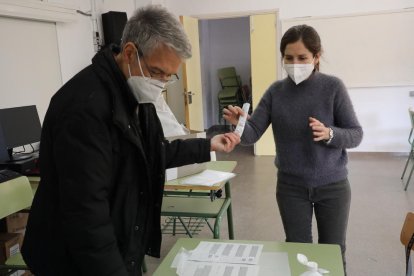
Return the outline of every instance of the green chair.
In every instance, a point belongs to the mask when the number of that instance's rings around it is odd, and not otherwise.
[[[219,80],[222,88],[231,87],[239,87],[239,89],[242,85],[241,80],[239,75],[237,75],[235,67],[224,67],[226,68],[221,68],[217,70]]]
[[[0,183],[0,220],[14,213],[27,210],[31,205],[33,198],[33,191],[29,181],[26,176],[20,176]],[[0,264],[0,275],[9,275],[13,273],[18,270],[28,270],[28,268],[19,252],[6,260],[5,264]],[[4,171],[0,171],[1,175]]]
[[[0,183],[0,219],[21,210],[27,211],[27,208],[31,206],[34,194],[40,181],[40,177],[36,176],[29,176],[29,178],[22,176],[7,182]],[[18,270],[29,270],[24,261],[20,253],[10,257],[7,261],[5,265],[0,264],[0,275],[8,275]],[[143,273],[147,273],[147,267],[144,258],[141,269]],[[31,196],[28,192],[30,188]],[[3,274],[4,270],[8,273]],[[30,186],[26,186],[28,182]],[[14,183],[18,182],[18,184]]]
[[[243,102],[242,83],[239,75],[237,75],[235,67],[227,67],[223,68],[219,68],[217,72],[220,83],[222,89],[218,93],[219,120],[220,122],[222,117],[222,110],[229,105],[233,105],[242,106]]]
[[[177,219],[185,230],[185,232],[189,237],[193,237],[193,233],[199,231],[202,222],[200,219],[206,222],[213,234],[214,239],[220,239],[220,228],[222,219],[228,210],[231,202],[231,198],[219,198],[212,201],[207,197],[202,198],[200,197],[176,196],[164,196],[161,215],[166,216],[170,218]],[[215,219],[214,228],[208,222],[207,218],[211,218]],[[234,234],[232,229],[229,229],[229,238],[234,239]],[[162,228],[164,233],[168,224],[168,223]],[[169,223],[176,223],[172,219]],[[193,219],[192,224],[190,219]]]

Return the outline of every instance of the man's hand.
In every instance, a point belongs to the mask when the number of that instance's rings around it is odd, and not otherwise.
[[[232,151],[236,145],[240,143],[240,136],[234,133],[224,133],[226,134],[221,134],[214,136],[211,140],[211,151],[226,152],[228,152],[227,153]]]

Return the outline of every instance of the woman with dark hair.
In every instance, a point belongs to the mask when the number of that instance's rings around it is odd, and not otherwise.
[[[317,223],[319,243],[340,244],[345,267],[345,243],[351,196],[350,185],[347,178],[347,149],[358,146],[362,140],[363,132],[354,111],[350,98],[342,81],[336,77],[324,74],[319,72],[319,65],[322,49],[320,37],[313,27],[305,25],[293,26],[283,35],[280,46],[283,66],[289,76],[272,84],[264,94],[251,117],[247,120],[241,140],[243,144],[252,144],[258,141],[270,124],[272,125],[276,149],[277,184],[276,197],[286,236],[286,241],[312,243],[312,218],[314,212]],[[223,111],[223,117],[236,126],[239,116],[245,114],[240,107],[230,106]]]

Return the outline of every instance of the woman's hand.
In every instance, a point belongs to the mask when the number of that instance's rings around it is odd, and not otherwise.
[[[329,136],[330,129],[327,127],[321,122],[315,118],[311,117],[309,117],[309,126],[311,127],[313,134],[313,140],[316,141],[329,140],[330,138],[330,134]]]
[[[239,117],[240,116],[244,116],[245,113],[244,112],[239,106],[235,106],[229,105],[228,107],[223,109],[223,118],[228,122],[233,125],[237,125]]]
[[[232,151],[236,145],[240,143],[240,136],[237,134],[231,132],[229,133],[221,134],[214,136],[211,140],[211,151],[227,152],[227,153]]]

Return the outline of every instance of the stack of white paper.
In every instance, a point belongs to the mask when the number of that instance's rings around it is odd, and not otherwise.
[[[182,249],[175,259],[172,266],[177,268],[177,274],[183,276],[203,275],[204,276],[254,276],[258,275],[259,269],[258,264],[262,250],[263,245],[259,244],[222,243],[222,242],[200,242],[197,248],[192,251],[189,251]]]

